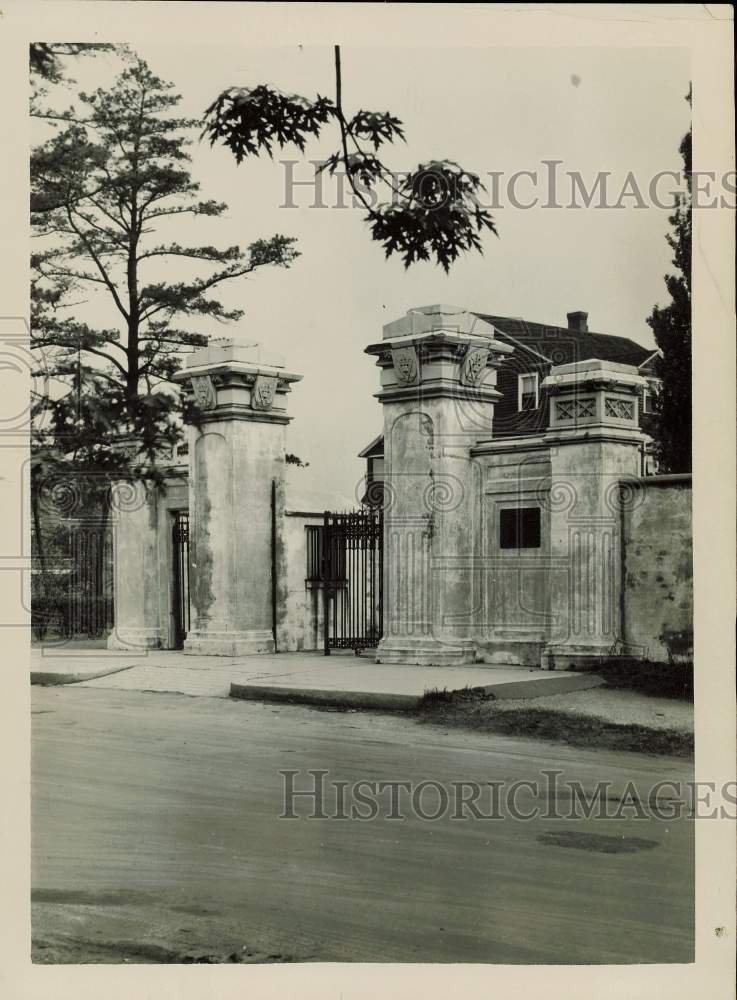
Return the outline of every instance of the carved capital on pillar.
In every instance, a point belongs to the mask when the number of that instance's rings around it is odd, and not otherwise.
[[[476,386],[483,382],[489,358],[490,348],[485,346],[479,347],[469,344],[467,347],[461,366],[460,377],[460,384],[470,386]]]
[[[271,411],[274,402],[278,384],[278,380],[276,376],[270,376],[262,374],[258,374],[255,378],[251,392],[251,405],[254,410]]]
[[[196,375],[191,377],[191,385],[194,397],[201,410],[214,410],[217,404],[217,396],[212,376],[208,374]]]
[[[580,439],[583,435],[590,440],[594,437],[615,440],[645,440],[638,422],[638,392],[647,383],[635,367],[597,359],[591,359],[580,362],[553,367],[543,383],[549,394],[549,433],[546,440],[561,442]]]
[[[514,348],[496,339],[494,326],[465,310],[439,305],[410,310],[404,317],[385,326],[382,341],[369,345],[365,353],[375,356],[381,371],[381,389],[377,396],[381,402],[409,400],[427,400],[444,397],[493,403],[501,396],[496,387],[496,370]]]
[[[188,358],[185,368],[174,375],[174,380],[181,383],[184,391],[199,404],[202,423],[236,420],[287,423],[292,419],[287,412],[287,395],[291,390],[291,384],[300,380],[302,376],[285,370],[282,358],[257,343],[236,343],[231,337],[211,341],[207,347],[194,353]]]
[[[421,381],[420,362],[418,357],[417,348],[413,345],[391,349],[391,359],[394,377],[397,384],[403,386],[417,385]]]

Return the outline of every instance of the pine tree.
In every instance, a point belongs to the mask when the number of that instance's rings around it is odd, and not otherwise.
[[[671,301],[667,306],[654,308],[647,321],[654,333],[656,343],[661,353],[655,362],[656,373],[661,380],[661,387],[655,399],[654,433],[656,454],[661,471],[671,473],[690,472],[692,462],[692,409],[691,278],[692,227],[691,208],[691,154],[692,132],[690,127],[679,146],[687,187],[686,195],[677,195],[674,213],[668,218],[673,230],[665,237],[673,252],[674,273],[666,275],[664,279]],[[686,100],[691,103],[690,90]]]
[[[50,405],[57,434],[73,441],[74,450],[91,449],[101,462],[114,436],[136,442],[139,454],[149,462],[161,444],[170,444],[179,436],[179,393],[166,387],[180,366],[183,353],[207,342],[203,335],[188,328],[187,322],[204,318],[222,322],[240,319],[243,310],[225,308],[216,295],[219,286],[269,265],[288,267],[297,255],[292,238],[278,235],[251,243],[246,250],[157,240],[157,234],[174,218],[219,217],[227,207],[222,202],[199,199],[199,184],[191,178],[188,131],[200,123],[171,114],[182,98],[135,57],[110,88],[78,94],[82,110],[43,115],[57,120],[60,130],[31,153],[31,220],[38,248],[32,256],[32,347],[40,351],[47,376],[67,382],[72,391]],[[93,326],[68,311],[88,289],[101,290],[112,302],[117,319],[109,327]],[[181,260],[180,274],[196,274],[176,281],[160,280],[159,261]]]
[[[66,80],[63,63],[66,58],[84,55],[95,55],[99,53],[113,50],[115,46],[110,43],[42,43],[36,42],[29,45],[29,61],[32,78],[37,87],[39,79],[51,83],[58,83]]]
[[[187,245],[160,237],[173,220],[189,231],[200,217],[219,217],[227,207],[221,202],[199,199],[199,186],[190,175],[189,133],[201,123],[174,114],[181,98],[124,47],[117,50],[126,65],[112,87],[78,95],[78,107],[61,111],[41,107],[51,85],[71,83],[63,59],[92,53],[110,46],[31,46],[32,116],[49,120],[57,131],[31,155],[31,220],[36,249],[32,255],[31,343],[50,391],[34,400],[31,445],[31,485],[34,557],[41,586],[33,601],[34,623],[42,633],[49,621],[62,615],[52,564],[58,555],[50,541],[61,514],[99,526],[101,538],[105,533],[114,481],[138,478],[158,483],[162,474],[155,461],[182,437],[182,398],[171,380],[186,353],[207,340],[187,325],[206,318],[220,323],[240,318],[242,310],[225,308],[217,298],[218,287],[269,265],[288,267],[297,255],[293,239],[279,235],[253,241],[244,252],[237,246]],[[83,309],[90,298],[112,304],[113,321],[103,326],[85,322]],[[178,280],[162,280],[160,261],[177,260]]]

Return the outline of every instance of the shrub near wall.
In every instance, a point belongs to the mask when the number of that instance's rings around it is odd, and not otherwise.
[[[624,633],[626,642],[636,647],[639,655],[651,661],[677,663],[691,660],[693,656],[693,597],[691,476],[658,476],[641,479],[631,501],[623,505],[623,601]]]

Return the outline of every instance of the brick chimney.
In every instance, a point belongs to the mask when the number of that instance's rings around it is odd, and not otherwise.
[[[584,311],[576,311],[567,313],[568,329],[580,332],[588,332],[588,313]]]

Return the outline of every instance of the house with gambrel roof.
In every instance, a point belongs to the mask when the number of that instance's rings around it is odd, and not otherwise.
[[[563,327],[531,321],[518,317],[507,317],[475,312],[477,318],[493,326],[496,338],[515,349],[498,371],[496,387],[502,396],[495,405],[493,434],[495,438],[541,433],[546,429],[548,421],[547,391],[543,384],[553,366],[576,363],[595,359],[634,366],[647,381],[647,387],[638,392],[639,425],[645,433],[650,433],[652,426],[653,401],[660,385],[654,365],[659,351],[644,346],[629,338],[595,332],[588,328],[588,312],[574,311],[567,314],[567,326]],[[378,435],[358,455],[367,461],[365,502],[372,504],[380,503],[384,452],[383,435]],[[655,472],[654,460],[649,448],[644,451],[642,473],[646,475]]]

